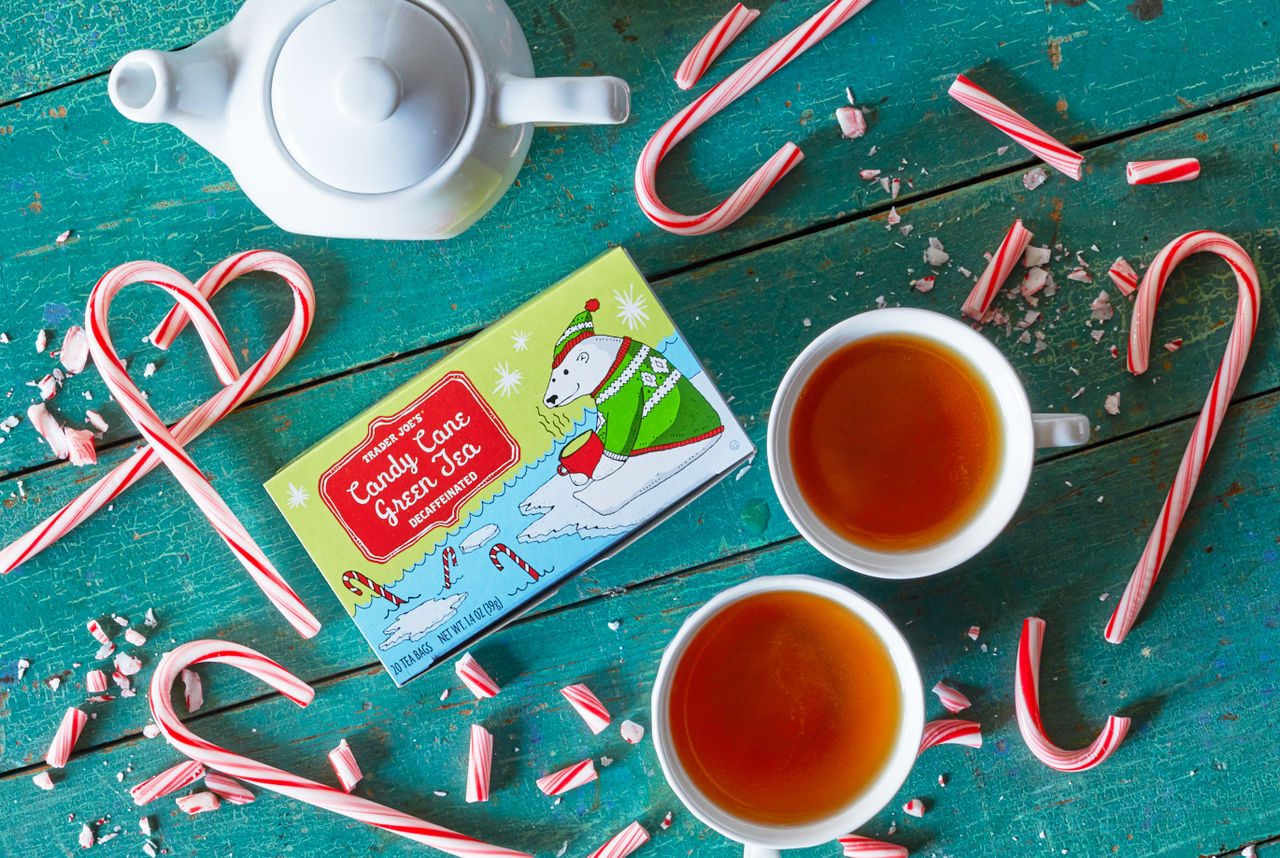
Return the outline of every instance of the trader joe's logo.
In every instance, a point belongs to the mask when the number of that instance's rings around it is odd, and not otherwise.
[[[371,421],[365,439],[322,475],[319,489],[324,502],[366,558],[383,564],[433,528],[456,525],[461,507],[481,489],[521,459],[518,445],[463,372],[450,372],[401,412]]]

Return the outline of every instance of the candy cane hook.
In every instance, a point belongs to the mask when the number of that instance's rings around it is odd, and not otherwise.
[[[226,641],[201,640],[185,644],[164,655],[157,666],[149,690],[149,700],[154,721],[172,747],[208,768],[418,842],[462,858],[532,858],[525,853],[490,845],[366,799],[230,752],[197,736],[188,729],[177,715],[171,701],[172,687],[184,668],[203,663],[222,663],[238,668],[259,678],[304,708],[313,700],[314,690],[274,661],[249,648]]]
[[[634,176],[637,199],[644,214],[660,228],[678,235],[703,235],[723,229],[742,217],[785,175],[804,158],[796,144],[788,142],[727,199],[709,211],[696,215],[686,215],[675,212],[659,198],[656,186],[657,169],[664,158],[678,143],[726,107],[828,35],[868,5],[872,0],[834,0],[829,5],[676,114],[655,133],[640,155]]]
[[[1173,538],[1184,516],[1242,372],[1257,325],[1261,293],[1258,275],[1250,256],[1233,240],[1216,232],[1198,231],[1180,236],[1160,251],[1146,272],[1136,297],[1129,338],[1128,369],[1137,376],[1147,369],[1156,306],[1170,274],[1186,257],[1199,252],[1211,252],[1224,259],[1235,273],[1238,289],[1236,316],[1223,357],[1175,477],[1141,557],[1106,628],[1105,638],[1112,643],[1122,642],[1135,621],[1168,554]]]
[[[511,549],[503,543],[498,543],[490,552],[490,559],[494,566],[501,572],[504,568],[498,554],[504,554],[512,560],[536,582],[540,577],[539,572],[521,558]]]

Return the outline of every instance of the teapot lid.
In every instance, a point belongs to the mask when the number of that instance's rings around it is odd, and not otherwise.
[[[411,186],[430,176],[452,153],[465,129],[471,105],[470,74],[466,57],[453,34],[434,14],[408,0],[332,0],[303,19],[282,44],[271,80],[271,113],[280,138],[293,159],[316,179],[338,190],[362,194],[390,193]]]

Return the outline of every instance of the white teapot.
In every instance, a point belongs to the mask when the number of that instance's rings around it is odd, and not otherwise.
[[[109,96],[121,114],[138,122],[169,122],[227,164],[245,193],[279,226],[293,232],[336,237],[396,239],[444,239],[461,233],[487,212],[510,186],[523,163],[535,124],[619,124],[628,118],[630,95],[626,82],[614,77],[533,78],[532,56],[518,22],[502,0],[248,0],[230,23],[188,48],[170,53],[146,50],[129,53],[114,66],[109,79]]]

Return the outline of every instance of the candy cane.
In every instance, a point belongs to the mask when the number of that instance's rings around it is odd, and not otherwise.
[[[222,382],[230,386],[239,376],[226,337],[207,301],[184,277],[167,267],[146,261],[120,265],[102,277],[91,292],[86,313],[86,328],[94,361],[107,387],[174,476],[191,497],[268,598],[298,632],[309,639],[318,632],[320,624],[278,572],[138,389],[115,350],[107,325],[111,301],[125,286],[144,281],[158,286],[180,302],[191,318]]]
[[[213,772],[207,772],[204,777],[204,783],[207,789],[217,795],[221,800],[238,805],[248,804],[254,802],[256,797],[249,789],[235,779]]]
[[[493,565],[500,571],[504,569],[503,565],[499,558],[499,554],[504,554],[513,561],[532,578],[533,581],[538,581],[540,576],[539,572],[522,559],[511,549],[503,543],[499,543],[492,548],[490,552],[490,558]]]
[[[678,143],[715,115],[832,32],[869,4],[872,0],[834,0],[829,5],[740,68],[667,121],[647,143],[638,160],[635,175],[637,200],[643,213],[660,228],[678,235],[700,235],[716,232],[739,219],[804,157],[796,144],[788,142],[727,199],[709,211],[696,215],[679,214],[661,202],[656,187],[657,169],[664,158]]]
[[[1029,244],[1033,234],[1024,227],[1021,220],[1017,219],[1010,228],[986,268],[962,306],[962,312],[977,321],[982,321],[1004,282]]]
[[[587,759],[537,779],[536,784],[539,790],[548,796],[556,796],[597,780],[597,773],[592,759]]]
[[[54,768],[64,768],[69,760],[70,754],[78,740],[88,719],[87,713],[73,707],[66,710],[45,757],[46,764]]]
[[[625,858],[649,840],[649,835],[639,822],[634,822],[612,838],[604,845],[590,854],[587,858]]]
[[[907,858],[909,853],[905,847],[873,839],[851,834],[838,838],[838,842],[843,849],[843,855],[847,858]]]
[[[187,760],[172,767],[132,787],[129,791],[136,806],[143,806],[158,798],[186,787],[200,780],[206,774],[203,765],[197,761]]]
[[[496,697],[500,690],[498,685],[469,652],[463,654],[455,663],[455,672],[477,699]]]
[[[493,735],[480,725],[471,725],[465,799],[467,803],[485,802],[489,801],[493,746]]]
[[[971,703],[964,694],[942,682],[938,682],[931,691],[937,696],[944,707],[951,713],[957,713],[969,707]]]
[[[106,691],[107,687],[107,678],[105,673],[101,670],[94,669],[88,672],[86,678],[86,691],[92,694],[98,694]]]
[[[1031,753],[1049,767],[1066,772],[1084,771],[1093,768],[1109,757],[1121,744],[1130,725],[1130,718],[1109,716],[1102,732],[1088,747],[1077,751],[1066,751],[1053,744],[1046,736],[1041,722],[1039,702],[1039,671],[1045,622],[1038,618],[1026,618],[1024,622],[1018,652],[1015,680],[1015,715],[1020,732]]]
[[[259,250],[236,256],[234,265],[225,269],[220,265],[199,281],[210,296],[230,282],[251,271],[271,272],[283,278],[294,293],[294,314],[286,330],[268,352],[238,378],[173,426],[173,435],[179,443],[186,445],[254,395],[294,356],[310,329],[315,313],[314,289],[305,272],[297,263],[282,254]],[[151,445],[132,456],[63,508],[0,552],[0,573],[9,573],[68,533],[158,465],[161,460]],[[222,274],[215,280],[209,277],[217,270]]]
[[[597,735],[607,728],[611,722],[611,715],[596,695],[584,684],[577,684],[562,688],[560,692],[587,724],[592,733]]]
[[[1083,157],[1023,117],[1011,108],[978,86],[961,73],[950,86],[948,93],[951,97],[978,114],[1014,140],[1050,165],[1077,181],[1082,178]]]
[[[674,77],[677,86],[682,90],[687,90],[694,86],[716,60],[760,14],[758,10],[746,8],[742,3],[738,3],[701,39],[681,64]]]
[[[363,777],[362,772],[347,741],[342,739],[337,747],[328,753],[328,758],[344,792],[350,793]]]
[[[958,744],[973,748],[981,748],[982,740],[980,725],[976,722],[954,719],[944,719],[927,722],[923,729],[921,741],[917,756],[930,748],[945,744]]]
[[[198,737],[185,726],[174,710],[171,700],[172,688],[182,669],[205,661],[227,664],[256,676],[302,707],[308,705],[314,697],[313,689],[275,662],[249,648],[226,641],[202,640],[185,644],[164,655],[157,666],[149,690],[149,701],[154,719],[170,744],[186,756],[222,773],[424,844],[460,858],[498,858],[502,856],[530,858],[527,854],[487,844],[385,806],[230,752]]]
[[[348,570],[343,573],[342,580],[345,587],[357,597],[364,596],[364,591],[359,587],[367,588],[369,592],[390,602],[396,607],[405,604],[407,600],[402,599],[377,583],[372,581],[360,572],[353,570]]]
[[[1131,161],[1126,164],[1126,178],[1129,185],[1138,185],[1184,182],[1196,179],[1200,174],[1200,164],[1197,158],[1182,158],[1166,160],[1144,161]]]
[[[457,562],[456,551],[451,547],[447,547],[442,553],[442,558],[444,582],[444,589],[451,589],[450,566],[457,567]],[[494,558],[491,553],[491,560]]]
[[[1160,251],[1148,269],[1137,294],[1130,330],[1128,358],[1129,370],[1137,376],[1147,369],[1156,307],[1170,274],[1186,257],[1199,252],[1211,252],[1224,259],[1235,273],[1238,289],[1236,316],[1227,347],[1172,484],[1143,553],[1108,624],[1105,638],[1112,643],[1121,643],[1133,625],[1168,554],[1170,546],[1187,509],[1242,372],[1257,325],[1261,295],[1259,277],[1250,256],[1236,242],[1218,232],[1198,231],[1180,236]]]

